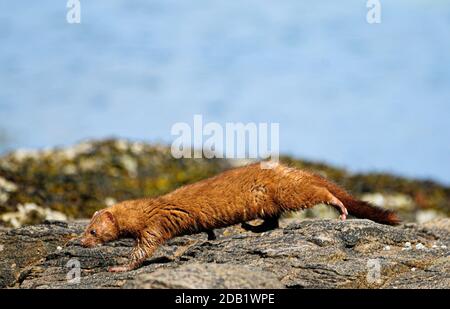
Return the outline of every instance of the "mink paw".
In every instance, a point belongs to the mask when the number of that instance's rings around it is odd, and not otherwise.
[[[111,272],[126,272],[132,270],[131,267],[127,266],[115,266],[108,268],[108,271]]]

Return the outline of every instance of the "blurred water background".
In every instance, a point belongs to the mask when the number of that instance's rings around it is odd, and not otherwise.
[[[232,0],[189,0],[81,1],[81,25],[66,23],[66,1],[43,0],[35,1],[0,1],[0,152],[21,148],[39,148],[71,144],[87,138],[121,137],[139,140],[171,143],[170,127],[176,122],[192,122],[193,114],[202,113],[205,122],[280,122],[280,152],[304,158],[323,161],[356,171],[388,171],[407,176],[432,178],[450,185],[450,1],[382,1],[382,24],[372,25],[366,22],[366,1]]]

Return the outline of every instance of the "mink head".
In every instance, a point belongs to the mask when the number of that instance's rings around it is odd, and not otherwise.
[[[119,235],[119,228],[116,220],[114,216],[110,211],[106,210],[102,210],[95,213],[92,218],[81,239],[81,244],[85,247],[93,247],[104,243],[110,241],[117,239]]]

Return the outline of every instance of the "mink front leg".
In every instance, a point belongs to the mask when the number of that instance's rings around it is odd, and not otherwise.
[[[129,263],[124,265],[110,267],[108,270],[110,272],[123,272],[130,271],[136,269],[141,266],[146,259],[155,251],[156,247],[153,243],[150,242],[145,239],[137,238],[136,244],[131,253],[131,259]]]

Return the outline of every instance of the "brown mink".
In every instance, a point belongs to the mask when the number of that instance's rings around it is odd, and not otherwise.
[[[283,212],[309,208],[322,203],[332,206],[339,211],[341,219],[345,220],[348,214],[361,218],[366,218],[382,224],[396,225],[400,222],[395,213],[356,199],[335,184],[316,174],[278,164],[269,169],[262,169],[258,163],[226,171],[218,175],[180,188],[161,197],[125,201],[95,213],[84,233],[81,241],[84,246],[90,247],[123,237],[133,237],[136,241],[129,264],[109,268],[114,272],[131,270],[138,267],[165,241],[176,236],[201,232],[207,232],[209,239],[214,239],[214,229],[241,223],[244,228],[256,232],[261,232],[278,227],[278,219]],[[259,218],[265,220],[258,226],[253,226],[244,222]]]

